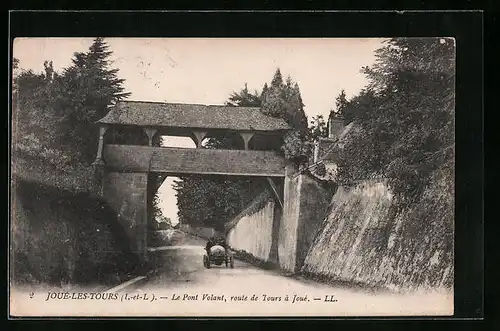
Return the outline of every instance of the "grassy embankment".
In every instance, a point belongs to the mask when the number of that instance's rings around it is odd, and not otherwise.
[[[92,169],[83,167],[63,170],[58,166],[52,165],[41,157],[25,157],[18,156],[13,158],[11,189],[11,278],[14,284],[42,284],[52,286],[60,286],[66,284],[86,286],[113,286],[131,277],[136,271],[137,261],[135,255],[130,251],[128,238],[117,221],[115,213],[99,198],[92,193]]]

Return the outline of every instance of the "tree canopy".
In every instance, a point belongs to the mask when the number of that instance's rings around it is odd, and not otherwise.
[[[454,151],[454,95],[455,73],[454,69],[455,47],[453,39],[439,38],[395,38],[387,41],[383,47],[376,51],[376,61],[372,67],[365,67],[361,69],[369,80],[369,84],[361,93],[350,100],[344,110],[345,114],[361,128],[340,152],[339,167],[340,178],[347,182],[356,179],[374,176],[388,177],[395,192],[408,201],[416,201],[433,173],[438,169],[453,169]]]
[[[118,77],[118,69],[110,68],[110,57],[112,53],[103,38],[96,38],[86,53],[74,53],[71,66],[65,68],[61,77],[61,87],[66,90],[61,93],[57,109],[63,118],[61,128],[62,143],[70,147],[79,146],[78,151],[81,155],[84,162],[91,163],[95,157],[95,152],[98,137],[97,130],[92,123],[105,116],[110,106],[131,94],[124,91],[124,80]]]
[[[253,93],[248,91],[248,87],[246,82],[243,89],[239,92],[233,92],[226,103],[226,105],[232,106],[247,107],[260,107],[262,103],[261,100],[261,96],[256,89]]]
[[[311,139],[315,141],[322,137],[327,137],[328,135],[328,129],[327,124],[324,119],[322,115],[315,115],[310,122],[310,127],[309,127]]]
[[[16,86],[15,95],[17,103],[17,112],[15,116],[19,123],[19,129],[27,133],[21,136],[36,136],[36,143],[48,148],[63,150],[74,162],[89,165],[95,157],[98,137],[97,129],[93,123],[104,116],[109,111],[108,107],[120,99],[127,97],[130,93],[124,91],[124,80],[118,77],[118,69],[111,69],[109,58],[112,53],[103,38],[96,38],[87,52],[75,52],[70,66],[64,69],[59,73],[55,71],[51,61],[44,61],[44,72],[37,74],[30,70],[20,73],[15,79]]]
[[[302,100],[298,83],[294,82],[290,76],[288,76],[286,82],[283,82],[282,75],[279,67],[275,72],[271,82],[270,86],[264,85],[265,91],[262,95],[262,111],[267,115],[282,118],[296,130],[305,136],[308,127],[307,118],[304,111],[304,105]]]
[[[286,158],[298,164],[304,164],[308,160],[311,153],[307,116],[304,111],[304,105],[302,100],[298,83],[294,82],[289,75],[284,83],[279,67],[275,72],[269,87],[265,84],[266,90],[262,97],[262,112],[270,116],[282,118],[294,129],[285,136],[282,150]]]

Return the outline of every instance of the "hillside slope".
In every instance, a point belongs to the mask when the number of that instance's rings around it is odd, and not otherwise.
[[[106,204],[87,193],[78,193],[14,176],[12,184],[11,231],[11,279],[15,284],[34,283],[55,285],[68,284],[88,285],[95,284],[115,284],[128,277],[128,274],[133,273],[136,262],[136,258],[129,249],[128,239],[116,220],[116,216]]]

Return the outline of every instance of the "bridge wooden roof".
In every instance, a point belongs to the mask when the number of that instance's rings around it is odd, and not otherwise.
[[[221,129],[240,131],[279,131],[292,129],[283,119],[271,117],[262,113],[258,107],[238,107],[211,105],[168,103],[136,101],[120,101],[113,107],[107,115],[96,123],[108,124],[129,125],[155,127],[186,128]]]

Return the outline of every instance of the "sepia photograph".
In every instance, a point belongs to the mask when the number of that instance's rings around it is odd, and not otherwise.
[[[454,315],[455,157],[455,39],[450,37],[346,38],[140,38],[96,37],[15,37],[12,49],[12,89],[9,263],[9,300],[11,316],[245,317],[322,316],[450,316]]]

